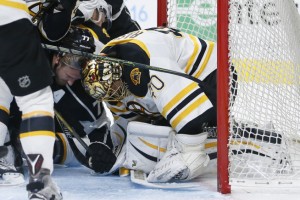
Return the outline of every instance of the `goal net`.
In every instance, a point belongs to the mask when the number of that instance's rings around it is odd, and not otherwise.
[[[184,32],[189,33],[207,40],[216,41],[217,37],[216,38],[217,10],[217,0],[158,0],[158,7],[162,6],[163,7],[158,9],[159,15],[164,15],[163,18],[164,21],[158,22],[158,25],[162,25],[165,23],[170,27],[176,28]],[[166,11],[161,9],[165,9],[166,7]]]
[[[300,18],[293,0],[167,0],[167,25],[206,39],[218,42],[218,166],[219,190],[223,193],[230,192],[230,186],[236,185],[241,186],[254,186],[291,187],[300,185],[300,65]],[[218,31],[216,35],[216,27],[218,27]]]

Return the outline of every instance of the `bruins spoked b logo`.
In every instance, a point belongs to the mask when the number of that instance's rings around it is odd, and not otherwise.
[[[25,75],[26,76],[21,77],[18,79],[19,85],[21,88],[26,88],[30,86],[31,82],[31,79],[30,81],[29,76]]]
[[[140,84],[141,75],[141,71],[140,73],[139,68],[134,68],[130,73],[130,77],[133,84],[136,85]]]

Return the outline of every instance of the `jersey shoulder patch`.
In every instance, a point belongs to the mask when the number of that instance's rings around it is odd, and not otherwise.
[[[136,96],[140,97],[144,97],[147,94],[148,90],[148,84],[150,81],[150,79],[149,70],[142,69],[137,66],[138,67],[125,66],[124,68],[124,72],[123,76],[128,86],[129,91]]]

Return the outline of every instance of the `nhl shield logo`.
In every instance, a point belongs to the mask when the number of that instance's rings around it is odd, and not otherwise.
[[[30,78],[29,80],[29,76],[25,75],[26,76],[21,77],[18,79],[19,85],[21,88],[27,88],[31,83]]]

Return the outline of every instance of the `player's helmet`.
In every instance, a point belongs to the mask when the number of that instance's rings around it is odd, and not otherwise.
[[[123,69],[119,62],[114,62],[101,59],[95,59],[97,60],[92,60],[88,62],[85,68],[83,69],[82,74],[83,77],[82,82],[84,88],[87,93],[94,98],[101,101],[118,101],[124,98],[129,95],[129,91],[126,85],[121,78]]]
[[[88,53],[92,53],[94,52],[96,47],[94,43],[94,39],[90,31],[86,29],[78,28],[80,27],[71,26],[68,33],[67,34],[62,40],[56,43],[56,46],[62,47],[70,49]],[[67,53],[59,53],[60,57],[61,57],[60,62],[61,62],[66,66],[67,66],[81,70],[84,68],[88,60],[88,57]]]
[[[71,26],[68,33],[67,34],[60,42],[59,46],[76,50],[84,52],[92,53],[94,52],[96,48],[95,43],[93,36],[89,30],[73,26]]]

